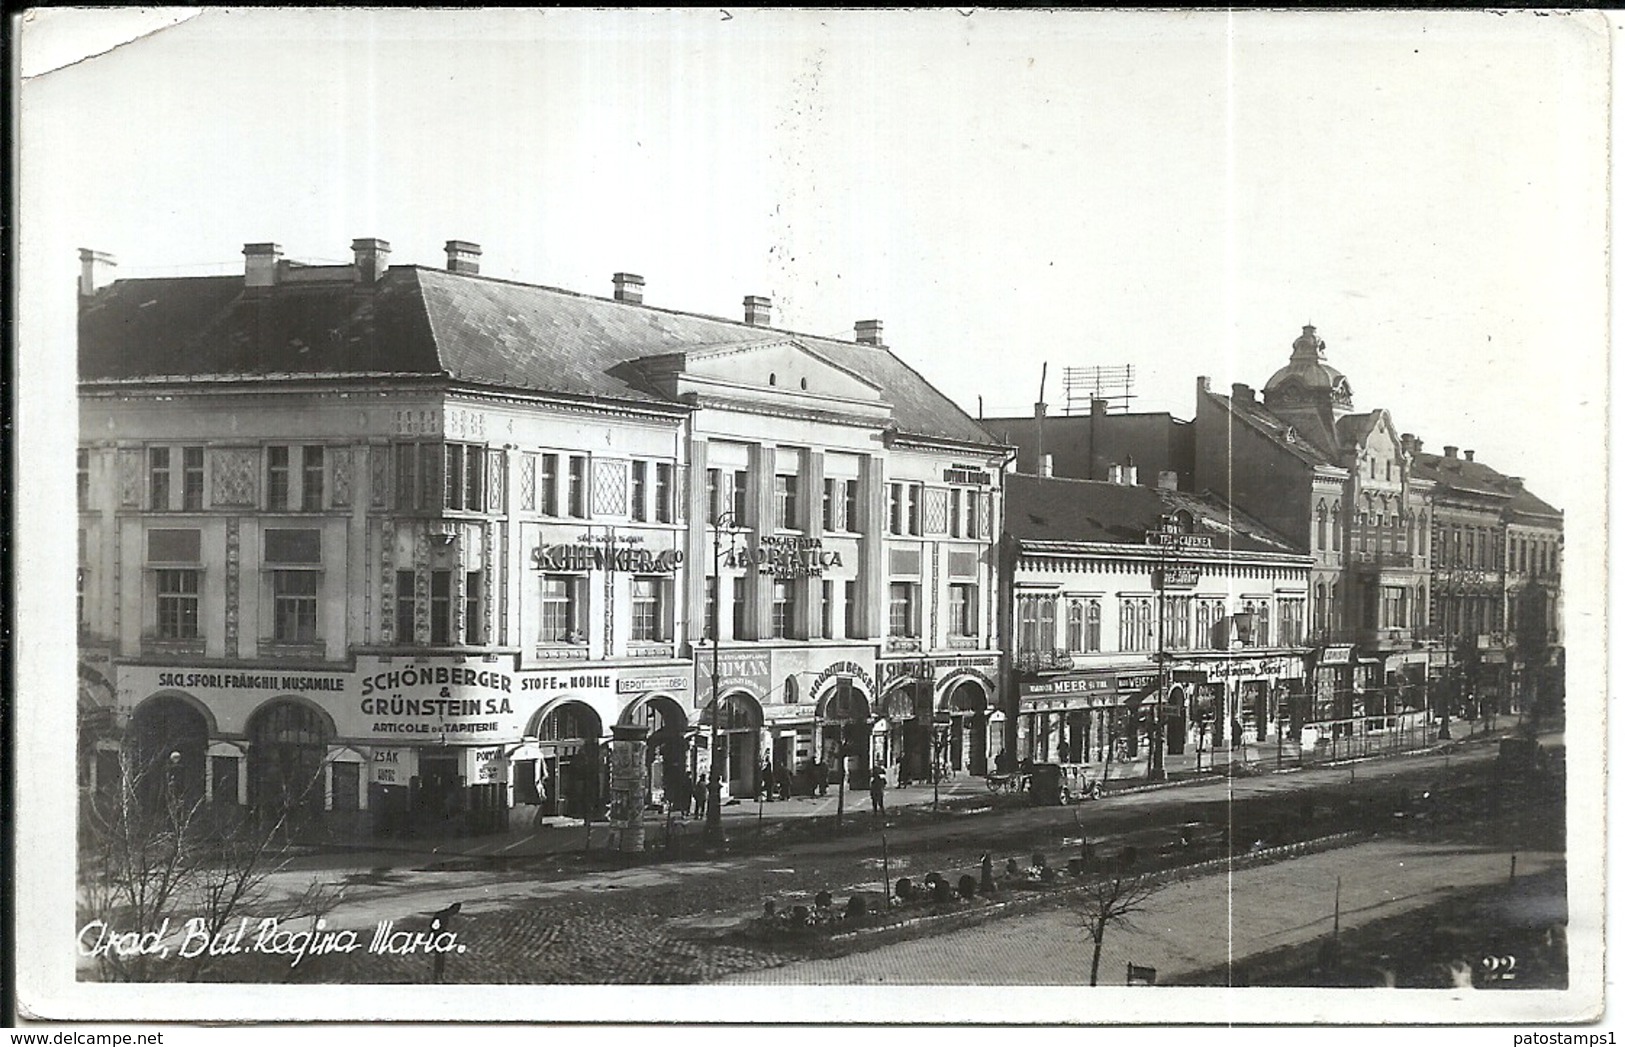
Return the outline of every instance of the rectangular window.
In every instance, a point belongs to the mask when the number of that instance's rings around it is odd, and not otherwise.
[[[541,473],[539,484],[541,499],[541,512],[548,516],[558,516],[559,499],[558,495],[559,473],[559,454],[543,453],[541,457]]]
[[[646,501],[648,494],[647,462],[634,460],[631,464],[631,485],[630,518],[635,521],[647,521]]]
[[[317,599],[320,577],[318,572],[306,570],[274,570],[272,574],[274,639],[281,643],[313,643],[317,638]]]
[[[978,540],[981,536],[980,516],[981,492],[974,490],[967,490],[965,493],[966,503],[965,537]]]
[[[402,646],[415,645],[416,575],[414,570],[397,570],[396,575],[395,600],[395,644]]]
[[[746,470],[737,470],[733,472],[732,503],[732,511],[734,515],[734,526],[739,527],[747,526],[747,521],[751,519],[751,514],[747,514],[748,474]]]
[[[913,484],[907,486],[908,535],[918,535],[922,534],[921,504],[923,492],[922,485]]]
[[[274,445],[267,447],[266,503],[268,511],[287,511],[289,507],[290,491],[290,447]]]
[[[717,618],[718,608],[717,600],[718,580],[716,576],[710,576],[705,579],[704,594],[704,617],[701,623],[701,635],[714,641],[720,624]]]
[[[465,645],[482,645],[485,641],[484,631],[483,572],[473,571],[465,574],[464,605],[464,623]]]
[[[79,448],[76,453],[77,493],[77,508],[82,511],[90,509],[90,454],[89,449]]]
[[[918,584],[909,582],[891,582],[889,590],[889,616],[888,623],[890,635],[898,637],[917,637],[919,633],[918,626]]]
[[[170,452],[168,447],[151,447],[149,451],[149,508],[154,511],[163,511],[170,509]]]
[[[485,468],[486,448],[480,444],[464,447],[466,462],[464,473],[464,488],[462,504],[465,511],[480,512],[485,510]]]
[[[671,463],[657,463],[655,473],[655,518],[657,522],[668,523],[673,521],[675,515],[673,511],[675,483],[675,466]]]
[[[949,498],[948,513],[948,524],[950,537],[961,537],[963,533],[963,490],[956,488],[951,488],[948,493]]]
[[[395,505],[397,509],[406,510],[418,508],[419,466],[418,446],[414,444],[398,444],[394,446],[395,464]]]
[[[746,601],[747,589],[744,577],[733,577],[731,586],[732,594],[732,625],[731,639],[744,639],[748,637],[746,617],[747,605]]]
[[[200,571],[193,569],[164,569],[156,572],[157,606],[157,635],[160,640],[189,640],[198,638],[198,600]]]
[[[775,523],[777,528],[783,530],[795,530],[800,528],[800,521],[798,509],[798,477],[794,475],[778,474],[774,479],[775,511]]]
[[[587,501],[587,458],[583,456],[569,456],[569,466],[568,515],[573,518],[585,518]]]
[[[632,626],[631,639],[635,641],[659,641],[664,639],[664,621],[665,615],[664,600],[665,580],[657,577],[634,577],[632,583]]]
[[[858,619],[857,580],[847,580],[844,584],[844,593],[843,616],[844,634],[845,638],[859,638]]]
[[[775,579],[772,584],[772,635],[776,638],[784,638],[790,635],[792,612],[791,606],[792,584],[789,580]]]
[[[721,484],[721,470],[709,467],[706,471],[706,518],[708,523],[715,525],[724,511]]]
[[[837,490],[838,480],[831,478],[825,478],[823,484],[822,512],[821,512],[823,529],[827,532],[839,530],[837,512],[839,505]]]
[[[904,533],[904,502],[903,485],[899,483],[890,483],[888,487],[888,502],[887,529],[890,534],[899,535]]]
[[[200,511],[203,507],[204,479],[204,452],[202,447],[184,447],[182,453],[183,485],[183,509],[190,511]]]
[[[452,625],[452,572],[448,570],[435,570],[430,572],[430,644],[436,646],[446,646],[451,643]]]
[[[824,638],[833,638],[834,581],[826,579],[821,581],[820,588],[820,600],[819,637]]]
[[[544,575],[542,579],[542,629],[540,639],[542,643],[581,643],[585,641],[581,627],[585,578],[577,575]]]
[[[358,810],[360,806],[360,762],[342,761],[332,763],[332,810],[341,812]]]
[[[305,446],[302,451],[301,496],[301,507],[304,512],[319,511],[323,508],[324,449],[320,446]]]
[[[842,529],[848,532],[855,532],[859,530],[860,524],[860,518],[858,496],[858,481],[854,479],[844,480],[844,510],[842,522]]]
[[[477,512],[483,510],[483,466],[485,450],[483,446],[450,443],[442,448],[443,474],[443,500],[441,504],[445,509]],[[430,504],[427,508],[437,508]]]
[[[964,583],[952,583],[949,588],[949,634],[961,637],[973,637],[979,634],[978,617],[977,585]]]

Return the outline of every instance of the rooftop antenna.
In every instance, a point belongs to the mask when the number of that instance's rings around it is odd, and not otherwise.
[[[1035,474],[1041,475],[1043,471],[1044,453],[1044,419],[1047,412],[1047,407],[1045,401],[1045,390],[1047,382],[1047,360],[1041,367],[1041,378],[1038,399],[1034,406],[1034,415],[1036,423],[1036,460],[1034,464],[1034,470]]]
[[[1132,364],[1116,365],[1099,365],[1084,367],[1066,367],[1063,371],[1063,389],[1065,397],[1065,413],[1070,416],[1076,413],[1089,413],[1093,399],[1106,401],[1108,411],[1126,411],[1135,395],[1132,391],[1134,383],[1134,368]]]

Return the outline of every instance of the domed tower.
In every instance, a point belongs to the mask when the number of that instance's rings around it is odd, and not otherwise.
[[[1263,406],[1330,451],[1336,446],[1336,421],[1353,412],[1352,394],[1346,376],[1326,363],[1326,342],[1317,335],[1314,325],[1305,325],[1299,338],[1294,341],[1289,363],[1275,372],[1263,389]]]

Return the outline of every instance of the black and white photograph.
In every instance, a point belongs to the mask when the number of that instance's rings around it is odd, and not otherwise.
[[[1614,24],[1596,11],[34,8],[14,18],[15,144],[13,884],[17,1020],[40,1028],[288,1021],[1008,1026],[1445,1025],[1605,1033],[1610,176]]]

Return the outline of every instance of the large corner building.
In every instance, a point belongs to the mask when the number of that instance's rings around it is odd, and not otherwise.
[[[351,265],[298,265],[269,242],[244,246],[245,270],[232,276],[110,280],[112,259],[85,251],[80,289],[79,544],[83,777],[88,785],[117,771],[118,752],[170,761],[176,781],[214,803],[253,806],[292,800],[313,817],[377,828],[498,829],[515,809],[544,817],[600,817],[609,775],[606,743],[617,725],[646,729],[649,781],[657,796],[684,774],[721,773],[732,795],[755,795],[765,771],[807,785],[815,768],[924,761],[923,746],[946,735],[955,764],[981,772],[1000,742],[988,719],[1000,705],[995,593],[1005,448],[882,344],[880,323],[860,321],[850,341],[774,329],[768,299],[749,296],[737,321],[645,305],[641,277],[616,273],[611,297],[597,297],[480,276],[478,245],[449,241],[445,269],[390,264],[387,242],[360,238]]]

